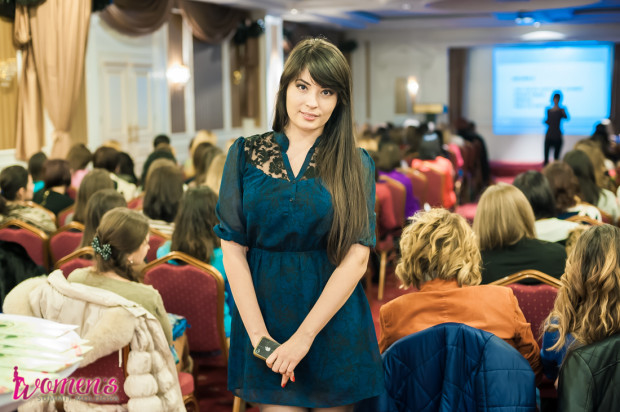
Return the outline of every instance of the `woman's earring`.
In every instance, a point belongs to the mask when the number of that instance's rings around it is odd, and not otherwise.
[[[133,265],[134,263],[132,259],[130,257],[128,260],[130,265]]]

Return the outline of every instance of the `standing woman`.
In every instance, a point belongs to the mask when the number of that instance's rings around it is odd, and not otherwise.
[[[555,160],[560,160],[560,154],[563,143],[563,136],[561,126],[561,121],[564,119],[568,119],[568,115],[566,109],[560,106],[561,96],[559,92],[554,93],[552,98],[553,106],[547,110],[547,116],[545,122],[548,126],[545,138],[544,147],[544,165],[548,165],[549,154],[551,147],[553,147]]]
[[[225,267],[237,307],[233,312],[227,388],[244,400],[259,403],[261,412],[322,410],[349,411],[353,403],[381,393],[383,385],[381,360],[369,306],[360,280],[366,269],[370,247],[374,247],[374,164],[366,151],[355,149],[351,104],[351,72],[343,54],[332,44],[319,38],[301,41],[291,52],[281,77],[272,132],[237,140],[230,149],[225,167],[217,210],[220,223],[214,230],[221,239]],[[251,354],[263,336],[283,344],[263,362]]]

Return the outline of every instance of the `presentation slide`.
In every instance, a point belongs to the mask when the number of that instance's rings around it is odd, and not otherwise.
[[[565,108],[569,118],[561,123],[564,135],[592,135],[596,123],[609,116],[611,100],[611,85],[613,54],[612,44],[589,44],[580,45],[572,42],[570,45],[520,46],[496,47],[493,53],[493,129],[495,135],[546,134],[546,110],[552,106],[552,95],[558,91],[562,96],[560,106]]]

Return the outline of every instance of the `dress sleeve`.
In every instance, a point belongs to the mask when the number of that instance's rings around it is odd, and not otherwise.
[[[376,241],[375,228],[376,223],[375,204],[376,189],[375,186],[375,167],[374,162],[365,149],[359,149],[361,158],[364,177],[364,183],[365,195],[367,200],[368,222],[368,228],[358,241],[358,243],[371,248],[375,246]]]
[[[247,247],[246,230],[246,222],[243,210],[243,174],[245,167],[244,138],[239,138],[234,143],[229,150],[224,168],[220,189],[218,203],[216,207],[216,213],[219,223],[214,228],[215,234],[223,240],[232,241]]]

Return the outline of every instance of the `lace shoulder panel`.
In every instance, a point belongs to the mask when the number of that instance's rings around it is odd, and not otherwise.
[[[273,132],[268,132],[261,135],[256,135],[246,138],[244,146],[246,161],[267,175],[279,179],[288,180],[287,174],[282,156],[280,147],[276,141]]]

